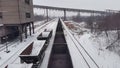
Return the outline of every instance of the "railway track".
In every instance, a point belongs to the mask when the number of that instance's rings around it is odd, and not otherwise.
[[[85,52],[93,62],[96,66],[97,68],[101,68],[99,66],[92,57],[87,51],[76,38],[77,37],[74,37],[75,39]],[[79,48],[79,46],[78,48],[76,44],[77,49],[80,51]],[[90,68],[91,68],[91,67],[90,66]]]
[[[92,57],[87,51],[81,44],[77,39],[77,38],[72,35],[69,30],[65,25],[64,23],[60,23],[63,21],[58,21],[58,24],[56,30],[55,38],[53,44],[52,50],[50,56],[47,68],[73,68],[73,62],[72,62],[70,54],[67,43],[65,39],[65,35],[63,31],[66,31],[67,35],[69,35],[70,38],[74,44],[74,45],[79,53],[80,56],[82,57],[88,68],[100,68],[99,66]],[[41,27],[36,29],[36,31],[39,35],[39,30],[42,30],[40,29],[44,30],[45,28],[43,27],[48,26],[52,26],[47,23],[45,25],[41,26]],[[17,59],[19,57],[15,57],[13,61],[10,63],[14,63]],[[14,57],[15,54],[13,54],[9,59],[9,60],[13,57]],[[21,51],[19,49],[16,53],[18,53],[18,55],[20,54],[17,52]],[[50,23],[54,21],[54,20],[52,21],[48,23]]]
[[[43,24],[40,28],[35,30],[37,34],[38,33],[39,33],[40,29],[41,30],[49,24],[53,22],[54,21],[56,20],[54,19],[55,20],[51,20],[50,22]],[[18,58],[15,58],[13,62],[11,63],[13,63],[20,57],[16,57]],[[37,35],[37,36],[38,36],[39,35]]]
[[[18,44],[14,44],[20,40],[16,39],[12,42],[7,43],[7,45],[8,47],[17,45]],[[0,47],[0,52],[6,49],[6,43],[1,46]]]
[[[81,44],[78,40],[78,39],[75,38],[77,37],[73,37],[75,36],[71,34],[69,30],[65,25],[66,24],[62,23],[64,28],[69,36],[73,42],[78,51],[80,55],[80,57],[81,55],[88,67],[89,68],[101,68],[99,66],[92,57],[87,51]]]
[[[40,28],[36,27],[35,30],[36,32],[40,32],[38,31],[43,28],[52,22],[56,20],[57,19],[54,19],[46,23],[43,23]],[[19,42],[19,39],[18,38],[13,41],[8,43],[7,44],[8,47],[18,45],[14,43]],[[0,52],[6,49],[6,43],[1,46],[0,47]]]
[[[0,68],[3,67],[7,66],[9,64],[13,64],[19,57],[19,56],[21,49],[17,51],[11,56],[6,60],[5,59],[5,63],[4,61],[0,66]],[[53,25],[49,23],[51,23],[57,19],[53,19],[55,20],[51,20],[51,21],[44,24],[38,28],[35,29],[36,33],[34,39],[32,40],[36,39],[36,38],[39,34],[41,31],[42,30],[44,30],[46,26],[48,26],[46,27]],[[9,45],[12,46],[16,46],[14,44],[16,42],[12,42],[13,44]],[[6,48],[4,48],[0,51],[2,51]],[[20,40],[16,41],[17,42]],[[31,40],[30,42],[32,42]],[[24,47],[23,46],[23,48],[24,48]],[[1,48],[0,47],[0,49],[1,49]],[[14,57],[14,58],[13,59],[13,57]],[[12,59],[12,60],[11,61],[11,59]]]
[[[66,30],[70,38],[73,42],[80,55],[81,56],[82,56],[84,62],[85,60],[86,65],[85,68],[100,68],[91,56],[79,42],[69,31],[64,25],[62,29],[62,25],[60,24],[58,24],[56,31],[55,38],[53,44],[52,49],[49,60],[47,68],[73,68],[73,62],[72,62],[70,54],[68,48],[65,38],[63,31],[64,30]],[[79,64],[79,61],[78,62]]]

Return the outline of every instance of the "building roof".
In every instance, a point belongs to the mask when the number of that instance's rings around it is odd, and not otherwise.
[[[3,26],[3,24],[0,24],[0,26]]]
[[[32,68],[32,65],[34,64],[10,64],[10,66],[9,64],[7,68]]]
[[[42,32],[42,37],[48,37],[50,33],[51,32]]]

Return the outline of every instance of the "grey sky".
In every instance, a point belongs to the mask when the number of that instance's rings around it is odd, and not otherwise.
[[[86,9],[93,9],[97,10],[95,9],[100,10],[111,9],[116,10],[120,10],[120,0],[33,0],[34,4],[36,4],[40,5],[38,4],[43,5],[51,6],[64,7],[73,8]]]

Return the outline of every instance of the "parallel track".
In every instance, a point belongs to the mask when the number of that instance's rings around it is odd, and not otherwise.
[[[9,47],[17,44],[13,44],[19,41],[18,37],[16,41],[16,39],[12,42],[6,43],[9,44],[7,46]],[[42,24],[43,26],[42,25],[39,29],[35,30],[38,31],[43,28],[47,25],[55,20],[56,19],[52,20],[47,23]],[[0,46],[0,52],[6,49],[6,44],[5,46],[6,42],[5,44],[2,45],[4,46]]]
[[[15,57],[13,61],[11,61],[11,64],[15,62],[19,57],[18,55],[16,58],[16,54],[20,52],[19,51],[22,49],[19,50],[16,52],[3,63],[0,65],[0,67],[1,67],[5,66],[7,61],[11,59],[13,57]],[[50,21],[49,22],[44,24],[38,28],[36,29],[35,30],[37,34],[40,33],[38,32],[47,26],[47,25],[54,21],[55,21],[55,19]],[[3,48],[0,48],[1,52],[2,51],[6,48],[1,47]],[[8,46],[12,46],[14,45],[10,45]],[[16,41],[17,42],[20,40]],[[11,43],[13,43],[12,41]],[[4,47],[5,47],[5,46],[4,45]]]
[[[78,40],[78,39],[75,38],[74,35],[71,34],[69,30],[65,25],[66,24],[62,23],[64,27],[64,28],[67,32],[67,33],[75,45],[75,46],[80,54],[83,58],[88,67],[89,68],[94,68],[92,67],[91,66],[91,65],[85,57],[81,51],[80,48],[81,47],[83,51],[85,52],[83,53],[86,53],[88,57],[89,57],[96,67],[97,68],[101,68],[99,66],[92,57],[87,51],[81,44]],[[79,45],[80,47],[78,47],[78,43]]]

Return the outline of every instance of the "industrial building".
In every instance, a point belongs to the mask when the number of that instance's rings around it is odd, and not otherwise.
[[[18,36],[22,42],[22,38],[25,36],[26,39],[28,35],[28,31],[30,36],[31,35],[33,31],[34,34],[34,28],[33,13],[33,4],[32,0],[0,0],[0,41],[4,40],[3,38],[7,36],[9,38],[13,35],[15,35],[15,33],[18,33]]]

